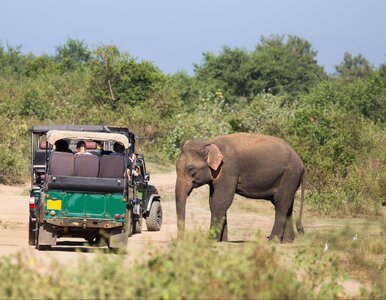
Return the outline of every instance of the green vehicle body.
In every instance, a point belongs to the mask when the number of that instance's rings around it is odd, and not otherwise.
[[[71,218],[80,219],[89,218],[95,220],[102,220],[114,222],[118,221],[124,224],[126,221],[125,213],[126,215],[127,201],[123,194],[117,193],[112,194],[108,193],[73,192],[56,190],[48,190],[46,194],[41,195],[46,197],[43,208],[44,212],[44,221],[50,222],[54,219],[65,219]]]

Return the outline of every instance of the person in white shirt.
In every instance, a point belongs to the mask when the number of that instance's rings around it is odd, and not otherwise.
[[[74,155],[81,155],[85,154],[88,155],[92,155],[91,153],[86,151],[86,143],[83,141],[79,141],[76,146],[77,153]]]

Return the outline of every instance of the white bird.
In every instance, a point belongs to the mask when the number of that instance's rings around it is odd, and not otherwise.
[[[328,244],[326,240],[324,248],[324,252],[327,252],[328,250]]]
[[[355,235],[352,240],[354,241],[352,242],[356,242],[358,239],[358,234],[355,234]]]

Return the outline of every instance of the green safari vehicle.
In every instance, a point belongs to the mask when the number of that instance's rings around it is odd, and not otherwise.
[[[37,142],[32,139],[32,147],[39,143],[39,148],[45,160],[33,165],[32,184],[30,206],[30,226],[29,235],[30,244],[35,244],[38,250],[46,249],[57,244],[57,239],[63,237],[72,237],[83,238],[90,242],[95,242],[102,239],[106,241],[109,248],[126,250],[127,242],[133,231],[133,208],[137,200],[136,186],[129,177],[127,170],[127,155],[134,150],[135,137],[133,133],[103,126],[78,127],[74,126],[70,128],[53,129],[45,132],[45,138]],[[115,142],[124,147],[124,153],[113,153],[92,147],[88,154],[74,154],[71,150],[78,141],[83,141],[87,144],[98,144],[110,149]],[[63,140],[71,146],[65,151],[59,151],[54,145]]]

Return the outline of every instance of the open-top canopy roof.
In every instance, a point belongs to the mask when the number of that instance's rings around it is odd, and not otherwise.
[[[34,125],[30,130],[31,132],[39,134],[44,134],[49,131],[51,130],[55,130],[78,131],[82,131],[103,132],[116,132],[130,134],[134,135],[134,131],[133,133],[129,128],[121,126],[99,125]]]
[[[47,140],[50,144],[54,145],[56,141],[62,139],[78,140],[109,141],[113,141],[121,143],[126,149],[130,147],[130,144],[128,139],[125,135],[117,133],[106,133],[102,132],[84,131],[60,130],[51,130],[47,132]]]
[[[34,125],[30,130],[31,132],[38,133],[45,133],[51,130],[55,130],[82,131],[104,132],[109,132],[106,126],[100,125]]]

